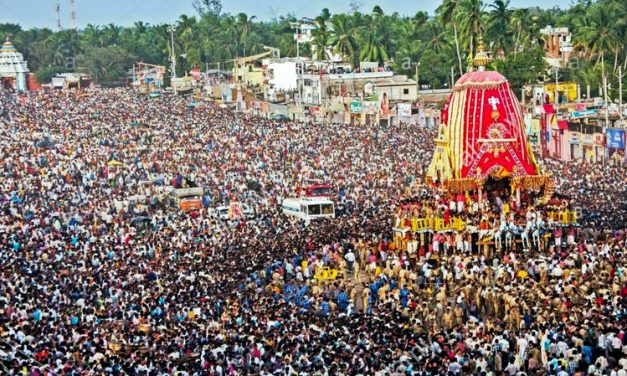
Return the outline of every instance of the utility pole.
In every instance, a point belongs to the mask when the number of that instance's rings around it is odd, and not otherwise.
[[[299,52],[299,45],[300,43],[299,38],[300,22],[291,22],[291,27],[295,30],[296,50],[296,56],[297,58],[300,57]]]
[[[455,68],[453,65],[451,68],[451,84],[450,88],[452,92],[455,82],[455,74],[454,72]]]
[[[416,62],[418,63],[414,63],[415,67],[416,85],[416,98],[418,98],[419,94],[420,87],[419,78],[419,72],[420,62]]]
[[[622,71],[622,66],[619,65],[618,70],[617,78],[619,79],[619,104],[618,106],[619,116],[622,120],[623,118],[623,109],[622,88],[622,84],[624,76],[624,74]]]
[[[603,77],[603,89],[604,93],[605,111],[605,128],[609,128],[609,107],[607,91],[607,77],[605,74]]]
[[[559,68],[556,67],[554,71],[555,77],[554,101],[555,105],[555,116],[556,120],[558,119],[559,105],[559,93],[558,89],[559,81]]]
[[[175,84],[176,76],[176,57],[174,47],[174,28],[171,24],[168,28],[169,33],[170,31],[171,39],[171,65],[172,63],[171,72],[171,85],[174,91],[175,96],[177,93],[177,89]]]

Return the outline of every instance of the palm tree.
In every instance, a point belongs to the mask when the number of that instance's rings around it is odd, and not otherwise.
[[[103,37],[102,32],[99,26],[91,24],[88,24],[83,33],[83,36],[87,43],[94,47],[98,46],[99,47],[104,47],[104,41]]]
[[[617,31],[614,26],[619,21],[615,18],[617,9],[610,5],[599,5],[592,7],[589,14],[590,25],[584,29],[582,34],[587,42],[591,53],[597,53],[599,57],[595,66],[601,61],[602,76],[605,76],[605,57],[607,53],[613,51],[619,41]]]
[[[429,17],[428,13],[423,11],[419,11],[411,18],[411,22],[415,29],[418,29],[423,26],[428,22],[429,18]]]
[[[513,11],[512,17],[512,22],[516,29],[516,37],[514,45],[514,52],[515,56],[519,51],[521,46],[521,41],[524,32],[529,26],[532,23],[531,18],[531,14],[528,8],[520,8]]]
[[[109,24],[103,28],[102,32],[104,41],[104,44],[109,45],[117,45],[119,42],[119,40],[121,29],[122,28],[112,23]]]
[[[492,48],[494,50],[499,50],[504,52],[510,44],[510,38],[511,30],[510,32],[511,13],[509,9],[510,0],[495,0],[494,3],[488,6],[493,9],[490,12],[490,24],[488,30],[488,34],[492,39],[493,43]]]
[[[317,28],[312,31],[313,40],[312,43],[312,50],[314,59],[319,60],[326,60],[329,58],[327,48],[329,45],[330,33],[327,25],[330,15],[328,15],[328,9],[325,8],[327,14],[324,13],[316,18],[316,22]]]
[[[368,35],[366,43],[361,50],[360,55],[360,59],[363,61],[376,62],[383,63],[389,59],[388,51],[387,53],[383,40],[381,36],[376,30],[372,30]]]
[[[333,52],[350,61],[354,66],[356,54],[356,44],[352,27],[350,20],[345,14],[337,14],[330,20],[333,28],[329,41],[329,43],[333,48]]]
[[[463,0],[460,4],[460,9],[457,15],[461,22],[462,27],[460,31],[465,38],[468,45],[471,56],[474,56],[475,48],[478,44],[478,40],[483,34],[484,29],[483,18],[483,13],[484,5],[482,0]]]
[[[441,5],[437,8],[436,12],[439,16],[440,20],[444,26],[452,25],[454,33],[454,38],[457,56],[460,72],[464,72],[462,64],[461,56],[460,51],[458,33],[458,21],[457,14],[460,8],[460,0],[444,0]]]
[[[240,42],[244,43],[243,42],[250,33],[252,29],[253,21],[257,17],[255,16],[248,17],[248,15],[247,14],[242,12],[238,14],[237,18],[237,22],[241,30],[240,38]]]
[[[446,32],[440,24],[434,22],[429,24],[427,31],[427,48],[431,49],[436,52],[440,53],[447,49],[449,46],[446,36],[447,36]]]

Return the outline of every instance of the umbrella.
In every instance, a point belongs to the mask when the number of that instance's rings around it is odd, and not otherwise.
[[[131,219],[130,223],[134,226],[146,223],[147,222],[151,222],[152,220],[152,218],[145,216],[139,216]]]
[[[519,278],[523,279],[528,277],[528,273],[529,272],[522,270],[518,272],[517,275]]]
[[[116,160],[112,160],[107,163],[107,165],[110,167],[117,167],[124,166],[124,163],[120,162]]]

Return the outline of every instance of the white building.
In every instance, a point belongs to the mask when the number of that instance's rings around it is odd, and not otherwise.
[[[376,94],[381,98],[385,92],[390,101],[414,101],[417,97],[417,88],[416,81],[403,75],[396,76],[388,77],[375,80],[373,84],[373,88],[374,94]]]
[[[0,49],[0,79],[2,84],[1,87],[6,90],[12,89],[20,91],[27,91],[27,75],[29,71],[27,63],[24,59],[22,54],[18,52],[12,43],[7,38]]]

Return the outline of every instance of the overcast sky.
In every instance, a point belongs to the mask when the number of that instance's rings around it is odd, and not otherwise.
[[[192,5],[192,0],[76,0],[77,27],[82,28],[88,24],[107,24],[112,23],[123,26],[131,25],[135,21],[141,20],[150,24],[167,23],[174,21],[182,14],[194,15],[195,11]],[[323,8],[328,7],[332,13],[344,12],[349,9],[350,0],[223,0],[223,10],[233,14],[244,12],[250,15],[256,15],[259,19],[268,20],[274,15],[293,13],[300,17],[306,16],[311,17],[318,15]],[[70,27],[70,0],[0,0],[0,23],[8,22],[21,24],[24,28],[39,27],[54,28],[56,16],[54,9],[57,2],[61,5],[61,21],[63,27]],[[360,0],[362,12],[370,11],[374,5],[380,5],[386,13],[398,12],[402,14],[411,15],[422,9],[432,14],[441,0]],[[511,7],[532,6],[549,7],[558,6],[564,8],[569,6],[572,0],[511,0]],[[492,2],[483,0],[488,4]]]

